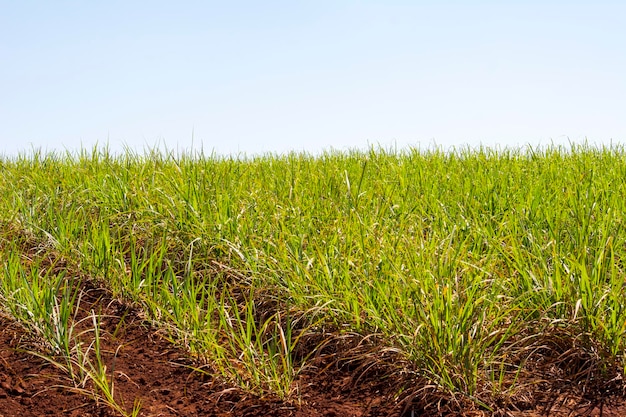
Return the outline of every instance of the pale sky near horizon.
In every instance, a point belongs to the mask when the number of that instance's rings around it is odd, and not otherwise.
[[[156,145],[173,150],[204,149],[205,153],[232,154],[366,148],[371,145],[426,148],[430,146],[521,146],[587,140],[592,143],[626,142],[626,2],[622,1],[281,1],[106,1],[0,1],[0,155],[13,155],[33,149],[71,151],[106,144],[115,152],[126,147],[139,151]]]

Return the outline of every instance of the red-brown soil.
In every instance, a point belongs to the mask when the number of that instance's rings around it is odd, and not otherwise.
[[[523,401],[503,406],[498,412],[489,413],[468,402],[463,405],[442,397],[438,405],[425,406],[429,401],[398,401],[396,383],[388,365],[378,365],[376,360],[368,362],[365,355],[349,355],[355,346],[348,338],[328,346],[299,376],[297,393],[287,402],[272,396],[259,397],[227,384],[218,376],[191,370],[195,363],[185,352],[159,336],[158,331],[147,326],[136,311],[120,302],[111,299],[106,291],[92,287],[86,290],[81,303],[83,314],[93,310],[103,315],[104,346],[109,369],[114,368],[115,396],[129,412],[135,399],[141,399],[141,416],[285,416],[355,416],[393,416],[448,415],[486,416],[490,415],[531,417],[542,415],[567,416],[626,416],[626,402],[622,399],[604,399],[596,402],[562,393],[550,394],[550,386],[541,385]],[[21,328],[7,318],[0,316],[0,417],[62,416],[109,417],[119,415],[105,404],[71,390],[72,383],[66,376],[44,360],[25,351],[34,347]],[[416,386],[407,386],[406,392],[428,392],[428,386]],[[428,398],[437,398],[435,392]]]
[[[144,325],[137,312],[108,297],[105,290],[91,288],[82,298],[81,305],[85,312],[93,310],[101,314],[107,363],[114,368],[115,397],[130,411],[136,398],[141,400],[141,416],[379,416],[400,415],[399,406],[395,406],[386,382],[372,378],[360,380],[358,385],[353,384],[354,375],[349,372],[333,369],[304,372],[299,381],[300,393],[290,401],[282,401],[272,396],[259,397],[227,384],[221,378],[192,370],[194,363],[185,352],[159,336],[157,331]],[[31,346],[22,329],[7,318],[0,316],[0,417],[61,416],[93,416],[104,417],[120,415],[104,404],[72,391],[69,379],[46,361],[25,351]]]

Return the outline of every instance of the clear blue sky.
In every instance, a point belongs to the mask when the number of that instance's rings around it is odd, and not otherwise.
[[[0,154],[12,154],[35,147],[45,150],[74,150],[108,142],[113,151],[126,146],[139,150],[157,143],[175,149],[199,148],[224,154],[360,148],[373,144],[405,146],[496,145],[508,146],[582,141],[586,136],[593,144],[626,141],[626,2],[622,1],[224,1],[0,1]]]

